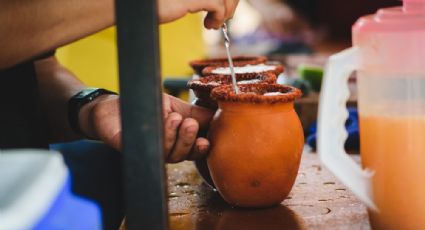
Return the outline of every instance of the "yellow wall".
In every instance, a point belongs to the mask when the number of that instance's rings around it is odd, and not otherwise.
[[[56,55],[60,61],[80,78],[83,82],[89,86],[99,87],[108,89],[118,91],[117,64],[116,35],[115,28],[110,28],[96,34],[73,43],[58,50]],[[190,60],[200,58],[204,56],[206,51],[202,38],[202,24],[201,15],[197,14],[192,14],[174,22],[160,26],[160,43],[162,76],[189,76],[192,72],[188,64]]]

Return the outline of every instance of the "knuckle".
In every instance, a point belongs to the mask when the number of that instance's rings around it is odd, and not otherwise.
[[[185,148],[190,147],[194,144],[195,139],[195,135],[191,136],[188,136],[180,138],[181,146]]]
[[[181,157],[177,154],[176,153],[172,153],[171,156],[169,156],[167,161],[170,163],[177,163],[181,161]]]
[[[191,140],[185,140],[183,141],[182,142],[182,147],[184,148],[188,148],[192,146],[193,145],[193,141]]]
[[[165,146],[169,147],[170,146],[173,144],[174,144],[175,138],[173,136],[169,135],[170,136],[166,136],[165,139]]]

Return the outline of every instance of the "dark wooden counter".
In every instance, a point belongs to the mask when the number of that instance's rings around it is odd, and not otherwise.
[[[279,206],[266,209],[241,209],[231,207],[224,202],[217,193],[203,183],[191,161],[167,166],[168,174],[170,229],[175,230],[207,230],[211,229],[218,230],[245,230],[304,229],[370,229],[369,225],[366,208],[328,171],[321,167],[317,155],[312,153],[304,153],[296,182],[288,198]]]

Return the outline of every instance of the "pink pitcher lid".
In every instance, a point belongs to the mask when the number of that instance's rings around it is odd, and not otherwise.
[[[421,30],[425,30],[425,0],[403,0],[403,6],[379,9],[374,15],[369,15],[359,18],[353,27],[353,32],[364,32],[385,31],[389,32],[392,31],[396,32],[398,31],[415,30],[419,29]]]
[[[391,76],[394,74],[401,76],[411,76],[420,74],[425,77],[425,67],[424,63],[425,57],[425,0],[403,0],[403,6],[380,9],[374,14],[365,16],[357,20],[352,29],[353,33],[353,45],[360,48],[360,69],[365,71],[386,74],[382,76]]]

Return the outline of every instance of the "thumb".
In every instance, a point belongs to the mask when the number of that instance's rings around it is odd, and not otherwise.
[[[201,129],[209,126],[209,124],[211,120],[215,113],[215,111],[202,107],[195,105],[190,104],[178,98],[172,97],[174,96],[169,96],[170,98],[170,105],[173,112],[181,113],[180,114],[184,117],[182,118],[190,117],[194,119],[198,122]]]
[[[200,129],[204,129],[204,128],[208,127],[216,111],[202,107],[195,105],[189,105],[190,107],[190,117],[191,117],[198,121]]]

